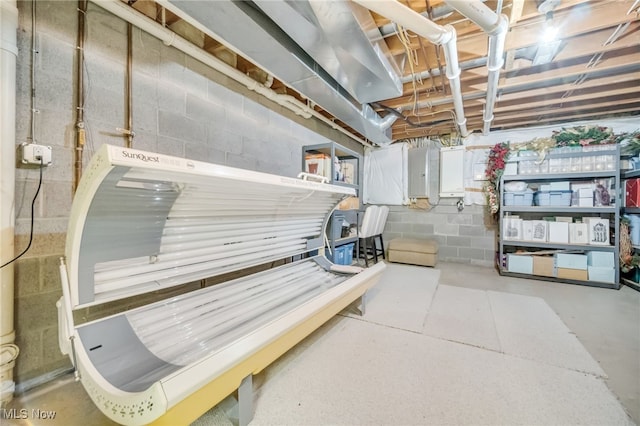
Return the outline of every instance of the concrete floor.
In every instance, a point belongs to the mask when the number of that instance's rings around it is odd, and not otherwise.
[[[491,290],[539,297],[545,300],[600,365],[608,377],[604,379],[608,387],[617,397],[636,424],[640,424],[640,293],[624,285],[620,290],[604,289],[600,288],[499,276],[493,269],[472,266],[464,264],[441,263],[436,267],[441,270],[440,284],[460,287]]]
[[[602,380],[620,402],[633,421],[640,425],[640,293],[623,286],[620,291],[498,276],[494,269],[461,264],[439,263],[436,269],[439,273],[438,281],[443,292],[436,296],[455,299],[457,287],[480,290],[486,290],[541,297],[574,334],[598,365],[587,365],[586,370],[593,369],[598,381]],[[2,425],[107,425],[114,424],[104,417],[91,402],[82,388],[68,376],[51,384],[18,397],[10,407],[56,411],[56,420],[39,420],[31,418],[20,421],[1,421]],[[345,320],[355,330],[351,340],[369,330],[376,331],[377,320],[374,316],[368,326],[350,315],[332,320],[271,367],[253,383],[263,389],[262,402],[268,402],[268,388],[272,379],[276,390],[276,379],[287,372],[289,362],[305,352],[310,357],[316,351],[309,348],[344,327]],[[437,322],[438,318],[446,325],[446,316],[456,310],[441,308],[433,317],[435,322],[420,324],[418,312],[409,312],[409,322],[393,324],[386,329],[390,340],[401,331],[420,338],[420,330],[427,334],[429,350],[424,352],[425,356],[444,346],[459,345],[451,342],[457,339],[436,335],[442,331]],[[477,356],[495,359],[498,352],[490,346],[507,342],[494,343],[494,337],[480,333],[473,333],[460,339],[478,339],[478,344],[471,340],[469,349],[479,351]],[[381,318],[392,318],[404,302],[395,298],[389,306],[384,306]],[[274,423],[258,409],[257,423]],[[553,417],[540,417],[537,424],[553,424]],[[418,288],[431,305],[433,293]],[[519,368],[521,361],[508,360],[506,369],[514,361],[513,368]],[[459,424],[470,423],[461,417],[452,421]],[[198,424],[221,424],[217,421],[198,422]],[[600,366],[606,375],[598,373]],[[427,268],[430,274],[437,271]],[[484,315],[480,308],[477,315]],[[213,420],[215,413],[208,417]],[[537,375],[532,381],[538,381]]]

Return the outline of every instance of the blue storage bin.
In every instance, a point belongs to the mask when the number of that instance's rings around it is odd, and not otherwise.
[[[335,247],[333,257],[333,263],[335,264],[344,265],[345,259],[345,251],[344,246],[338,246],[340,247]]]
[[[351,265],[353,260],[353,255],[354,243],[350,243],[341,246],[335,247],[333,258],[333,263],[341,265]]]
[[[504,206],[531,206],[533,203],[533,195],[534,195],[532,191],[527,191],[523,192],[504,192]]]
[[[353,258],[354,243],[350,243],[343,246],[344,248],[344,265],[351,265]]]
[[[534,201],[537,206],[567,206],[567,207],[571,205],[571,198],[572,190],[552,190],[550,191],[537,191],[534,195]]]

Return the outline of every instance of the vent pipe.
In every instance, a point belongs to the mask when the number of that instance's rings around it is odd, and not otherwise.
[[[500,70],[504,63],[503,59],[506,35],[508,29],[509,23],[507,16],[503,14],[499,15],[497,14],[480,1],[456,0],[445,0],[449,5],[478,25],[484,31],[489,35],[487,60],[488,80],[486,94],[485,110],[483,116],[483,134],[488,134],[490,130],[490,125],[494,118],[493,113],[494,108],[497,97],[498,82],[500,74]]]
[[[434,44],[443,46],[446,60],[446,72],[451,89],[457,125],[461,136],[465,137],[469,135],[466,125],[460,83],[460,70],[458,59],[456,41],[456,33],[454,27],[450,25],[441,26],[433,22],[409,8],[394,0],[353,0],[358,4],[380,15],[385,17],[410,30]]]
[[[0,0],[0,193],[2,200],[0,204],[0,266],[14,259],[15,217],[15,157],[16,147],[15,131],[16,77],[18,13],[16,0]],[[18,354],[18,348],[14,344],[15,339],[14,322],[14,267],[12,263],[0,269],[0,401],[2,408],[12,400],[15,387],[13,379],[13,371],[15,360]]]

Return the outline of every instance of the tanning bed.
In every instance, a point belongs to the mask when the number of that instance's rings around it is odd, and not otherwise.
[[[331,264],[323,254],[325,228],[331,214],[341,200],[356,193],[352,188],[255,172],[103,144],[86,169],[72,203],[65,253],[60,266],[63,296],[59,303],[59,331],[61,351],[71,358],[80,381],[97,407],[107,416],[120,424],[188,424],[240,387],[242,381],[256,374],[341,310],[359,298],[376,282],[385,266],[382,262],[366,269]],[[74,311],[87,308],[99,311],[104,306],[119,313],[81,324],[74,324]],[[162,290],[193,284],[222,276],[224,281],[161,299]],[[144,303],[152,295],[156,300]]]

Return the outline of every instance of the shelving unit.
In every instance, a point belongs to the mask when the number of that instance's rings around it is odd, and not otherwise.
[[[604,169],[596,170],[555,173],[515,174],[502,176],[500,186],[499,247],[498,268],[501,275],[511,276],[618,289],[620,285],[620,272],[616,262],[619,257],[619,246],[618,242],[621,200],[620,194],[619,151],[617,145],[615,149],[596,151],[566,153],[548,153],[545,160],[549,162],[556,159],[569,159],[604,156],[615,156],[615,165],[608,163],[608,167],[600,166]],[[561,216],[572,222],[577,218],[589,217],[609,219],[610,245],[559,243],[505,238],[505,219],[515,217],[527,220],[542,220],[549,216]],[[504,206],[504,188],[506,183],[514,181],[524,181],[531,187],[546,185],[556,182],[566,181],[573,183],[610,179],[612,184],[608,189],[611,199],[609,205],[592,207],[584,206],[560,206],[514,205]],[[614,264],[610,266],[615,269],[613,282],[608,282],[590,279],[559,278],[555,276],[537,275],[511,270],[506,260],[508,256],[517,252],[554,254],[552,275],[558,274],[556,253],[577,254],[585,254],[589,252],[604,252],[613,254]],[[531,157],[523,157],[514,161],[531,161]]]
[[[639,178],[640,176],[640,170],[630,170],[632,171],[621,172],[621,192],[623,198],[626,192],[626,179]],[[632,288],[637,291],[640,291],[640,283],[634,281],[624,277],[620,277],[620,282],[625,285]],[[627,213],[630,214],[640,214],[640,207],[627,207],[625,206],[621,208],[621,214]],[[640,251],[640,246],[633,245],[634,251]]]
[[[326,256],[333,260],[336,252],[336,248],[346,244],[359,242],[357,235],[345,237],[334,238],[334,230],[341,226],[336,218],[343,214],[346,220],[357,225],[361,203],[361,186],[363,169],[362,164],[362,155],[334,142],[323,144],[302,146],[302,170],[306,172],[314,172],[328,178],[331,184],[339,185],[354,188],[357,193],[357,202],[352,203],[345,208],[336,210],[329,220],[327,227],[327,247],[331,253]],[[316,167],[311,171],[308,162],[309,156],[315,156],[315,160],[320,156],[324,156],[330,163],[328,167]],[[340,175],[335,165],[347,166],[350,170]],[[346,175],[346,179],[342,181],[341,177]]]

